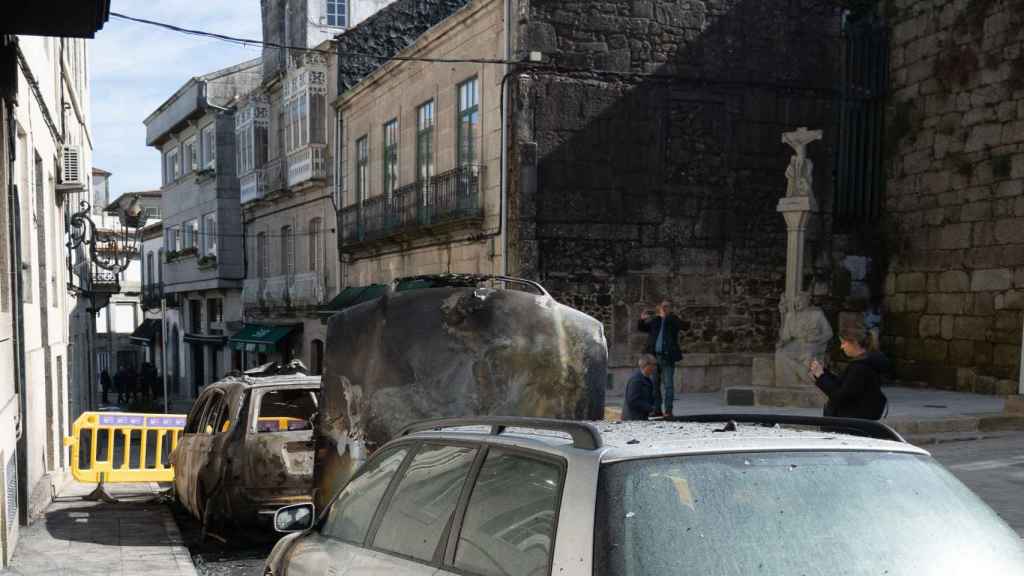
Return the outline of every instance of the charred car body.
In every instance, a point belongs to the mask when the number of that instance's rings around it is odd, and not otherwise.
[[[319,400],[320,377],[296,373],[261,377],[247,375],[231,376],[206,388],[194,404],[172,459],[175,472],[175,489],[180,503],[207,527],[220,525],[227,520],[240,525],[256,524],[282,506],[310,501],[313,484],[313,459],[312,428]]]
[[[607,347],[602,324],[592,317],[555,301],[539,284],[514,278],[470,275],[443,275],[402,279],[394,283],[382,296],[339,312],[329,321],[321,403],[315,429],[316,459],[316,489],[314,500],[319,510],[349,478],[370,451],[391,439],[406,425],[423,419],[472,415],[523,415],[569,419],[602,419],[607,378]]]

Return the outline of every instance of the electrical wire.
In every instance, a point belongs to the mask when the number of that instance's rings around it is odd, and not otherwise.
[[[386,56],[364,52],[348,51],[344,52],[297,46],[240,37],[200,30],[186,28],[167,23],[132,16],[112,11],[110,15],[116,18],[157,27],[189,35],[215,39],[248,47],[268,47],[286,49],[293,51],[309,52],[329,55],[337,53],[339,57],[349,57],[354,56],[387,61],[401,61],[452,64],[468,63],[475,64],[486,64],[509,65],[517,62],[500,59],[476,58],[436,58],[401,56]]]

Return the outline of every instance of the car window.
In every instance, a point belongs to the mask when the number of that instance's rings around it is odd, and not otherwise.
[[[373,541],[373,547],[427,562],[432,559],[460,495],[477,450],[473,448],[449,446],[424,445],[415,455],[389,502]]]
[[[227,431],[230,426],[230,421],[229,406],[226,399],[226,395],[221,393],[214,396],[211,400],[207,408],[202,430],[208,434],[218,433]]]
[[[201,431],[201,425],[205,420],[205,413],[212,394],[204,394],[195,403],[188,417],[185,432],[191,434]]]
[[[756,575],[945,576],[956,574],[1024,574],[1024,543],[994,512],[930,457],[909,453],[837,452],[777,452],[670,457],[622,462],[603,466],[600,473],[595,528],[595,575],[616,576],[656,574],[737,576]]]
[[[550,573],[550,560],[559,500],[562,487],[560,465],[493,448],[488,454],[477,479],[468,504],[457,544],[454,562],[456,569],[487,576],[540,576]]]
[[[379,504],[391,480],[408,453],[408,449],[404,447],[396,447],[379,453],[363,467],[359,474],[349,482],[332,505],[325,521],[321,528],[321,533],[328,537],[362,545]]]
[[[316,397],[313,391],[298,389],[270,390],[262,395],[257,416],[257,431],[261,433],[303,430],[311,430],[313,416],[317,409]]]

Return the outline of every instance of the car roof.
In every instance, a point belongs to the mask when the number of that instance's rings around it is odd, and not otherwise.
[[[239,376],[235,375],[227,376],[221,380],[212,384],[207,388],[228,390],[237,388],[248,389],[281,388],[306,388],[315,389],[321,386],[321,376],[313,376],[297,373],[293,374],[256,377],[243,375]]]
[[[614,422],[602,421],[589,423],[600,433],[602,445],[598,450],[583,450],[574,447],[572,438],[565,432],[510,427],[496,436],[489,427],[468,426],[437,431],[414,432],[404,438],[482,442],[529,449],[570,458],[579,457],[584,453],[590,453],[604,463],[664,456],[775,451],[879,451],[928,455],[927,451],[907,443],[837,432],[740,423],[725,431],[725,420],[720,423],[686,422]]]

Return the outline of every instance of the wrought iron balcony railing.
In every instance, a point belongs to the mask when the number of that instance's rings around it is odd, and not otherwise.
[[[401,235],[415,234],[417,230],[470,220],[478,220],[483,218],[483,208],[481,192],[482,165],[467,165],[436,176],[429,181],[422,181],[401,187],[390,195],[381,195],[347,207],[341,210],[342,244],[351,246],[390,238]]]

